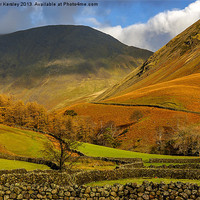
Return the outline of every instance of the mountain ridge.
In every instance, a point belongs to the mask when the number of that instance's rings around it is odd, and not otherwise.
[[[141,66],[134,70],[121,81],[106,91],[95,100],[100,101],[113,97],[119,96],[140,88],[159,83],[172,80],[178,78],[195,73],[200,73],[200,68],[197,67],[200,66],[199,58],[200,48],[200,42],[199,44],[200,36],[200,19],[197,22],[189,27],[184,31],[178,35],[157,51]]]
[[[104,90],[113,84],[133,69],[144,62],[152,53],[152,52],[134,47],[128,47],[112,37],[89,27],[70,25],[57,25],[53,26],[48,26],[30,29],[0,36],[0,52],[1,56],[0,61],[0,89],[1,93],[8,93],[26,101],[36,101],[44,105],[50,109],[70,104],[77,101],[84,101],[89,98],[94,94]],[[92,81],[94,81],[94,87],[90,86]]]

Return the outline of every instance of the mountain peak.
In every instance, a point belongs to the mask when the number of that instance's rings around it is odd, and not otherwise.
[[[104,90],[109,86],[117,81],[128,73],[133,69],[138,66],[153,53],[149,51],[127,46],[110,36],[101,32],[86,26],[65,25],[57,25],[34,28],[0,36],[0,75],[1,91],[13,94],[27,101],[36,101],[46,105],[50,108],[57,106],[57,104],[63,105],[79,101],[84,101],[90,96]],[[90,86],[92,81],[95,86]]]

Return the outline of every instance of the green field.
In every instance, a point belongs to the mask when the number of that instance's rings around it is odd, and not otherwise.
[[[32,163],[21,161],[8,160],[4,159],[0,159],[0,170],[4,170],[19,169],[23,169],[21,168],[28,170],[34,170],[39,169],[43,170],[50,169],[49,167],[45,165]]]
[[[162,155],[152,154],[143,153],[127,151],[123,150],[106,147],[87,143],[83,143],[82,145],[78,147],[78,150],[87,155],[87,156],[98,157],[106,157],[125,158],[142,158],[144,162],[149,162],[147,161],[151,158],[157,158],[176,159],[182,159],[195,158],[195,157],[177,156]]]
[[[45,135],[36,132],[10,127],[4,125],[0,125],[0,153],[5,153],[15,155],[35,157],[40,157],[42,156],[41,151],[44,147],[44,143],[49,142],[49,141]],[[151,158],[161,158],[176,159],[193,158],[195,157],[174,156],[162,155],[142,153],[122,150],[92,144],[86,143],[81,144],[77,149],[88,156],[97,157],[105,157],[128,158],[141,158],[146,162]]]
[[[49,141],[45,135],[36,132],[9,127],[4,125],[0,125],[0,153],[4,153],[13,155],[35,157],[42,157],[41,150],[44,149],[44,143]]]
[[[112,185],[116,184],[116,183],[125,185],[127,183],[136,183],[140,185],[144,182],[142,181],[147,181],[157,183],[163,182],[167,184],[171,182],[173,182],[192,183],[200,185],[200,180],[181,179],[174,179],[158,178],[133,178],[131,179],[127,179],[115,180],[105,181],[93,182],[86,184],[89,186],[103,186],[109,184],[107,185]]]

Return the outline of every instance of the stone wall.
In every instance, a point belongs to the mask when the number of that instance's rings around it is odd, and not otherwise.
[[[0,178],[0,185],[15,184],[21,183],[30,184],[36,184],[41,185],[47,183],[45,184],[67,185],[72,185],[75,183],[73,179],[73,174],[70,174],[66,172],[61,172],[63,173],[51,171],[52,172],[36,172],[32,171],[34,172],[13,173],[10,173],[1,175]]]
[[[189,199],[193,199],[200,200],[200,186],[193,184],[185,184],[180,182],[167,184],[162,183],[158,184],[150,182],[145,181],[142,185],[138,185],[135,183],[129,183],[125,185],[116,184],[112,186],[106,185],[102,187],[92,187],[83,185],[81,186],[74,185],[72,186],[59,186],[54,184],[50,184],[50,185],[46,183],[41,185],[35,184],[30,184],[20,183],[12,184],[0,185],[0,200],[15,199],[53,199],[76,200],[128,200],[135,199],[139,200],[158,199],[174,199],[178,200]]]
[[[192,159],[163,159],[153,158],[148,160],[150,161],[148,162],[153,163],[200,163],[200,158]]]
[[[13,160],[23,161],[33,163],[39,164],[43,164],[46,165],[52,169],[57,170],[60,168],[54,163],[50,161],[45,160],[41,158],[34,158],[28,157],[18,156],[14,156],[2,154],[0,154],[0,158],[4,159]]]
[[[143,158],[120,158],[104,157],[95,157],[83,156],[86,158],[90,158],[96,160],[101,160],[105,161],[114,162],[118,164],[122,164],[133,163],[143,162],[142,159]]]
[[[159,177],[183,179],[185,178],[192,179],[200,179],[200,170],[196,169],[159,169],[135,168],[133,169],[119,169],[115,170],[78,172],[71,174],[66,172],[60,173],[59,171],[47,170],[44,171],[40,170],[29,172],[23,169],[15,170],[5,170],[1,170],[0,181],[0,200],[13,199],[66,199],[97,199],[101,200],[108,199],[149,199],[196,199],[200,200],[200,187],[192,184],[174,183],[167,185],[163,183],[157,184],[144,182],[142,186],[137,185],[133,183],[132,184],[97,187],[84,186],[84,184],[95,181],[110,180],[139,177]]]
[[[170,168],[185,169],[200,169],[200,164],[190,163],[192,164],[180,164],[172,165],[174,164],[166,165],[164,164],[160,166],[156,166],[152,164],[153,165],[148,166],[148,168]]]
[[[117,166],[116,169],[125,168],[143,168],[144,167],[144,163],[142,162],[137,162],[135,163],[125,164]]]
[[[42,184],[49,183],[47,184],[66,185],[74,185],[72,184],[83,185],[95,181],[109,180],[113,180],[129,178],[142,177],[147,177],[152,178],[156,177],[163,178],[189,179],[200,179],[200,169],[176,169],[154,168],[125,168],[123,169],[109,170],[101,171],[97,170],[91,171],[83,171],[75,172],[70,174],[67,172],[62,172],[50,170],[42,171],[43,170],[28,172],[25,170],[18,171],[12,170],[11,171],[5,170],[6,174],[1,172],[0,181],[0,185],[20,183],[22,182],[28,184]]]
[[[153,177],[165,178],[186,179],[200,179],[200,170],[196,169],[172,169],[152,168],[133,168],[127,169],[129,168],[125,169],[120,169],[112,170],[100,171],[96,170],[96,171],[81,172],[77,173],[74,177],[76,184],[81,185],[95,181],[110,180],[124,179],[127,178],[144,177],[155,178]]]

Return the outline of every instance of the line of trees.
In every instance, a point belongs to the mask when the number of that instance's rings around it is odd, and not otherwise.
[[[163,126],[161,127],[157,127],[156,130],[156,144],[152,149],[152,153],[166,154],[170,155],[174,155],[195,156],[199,156],[200,154],[200,137],[199,133],[200,131],[200,127],[198,126],[192,127],[188,126],[179,126],[173,127],[167,126]]]
[[[54,138],[54,143],[48,143],[44,145],[43,155],[48,159],[49,159],[57,164],[62,171],[64,167],[66,162],[66,161],[70,161],[73,151],[71,151],[81,143],[77,141],[85,142],[89,142],[92,137],[93,132],[95,132],[95,127],[93,123],[88,118],[79,116],[73,111],[66,111],[65,113],[49,112],[41,105],[35,102],[29,102],[25,104],[22,100],[15,100],[12,96],[0,95],[0,123],[10,126],[15,126],[28,129],[51,134]]]
[[[110,122],[103,124],[99,129],[97,124],[96,124],[88,117],[80,116],[73,110],[67,110],[63,113],[52,112],[48,112],[43,106],[35,102],[29,102],[25,104],[22,100],[15,100],[12,96],[0,95],[0,122],[6,125],[13,126],[25,127],[33,130],[37,130],[43,132],[51,133],[57,136],[60,134],[68,138],[78,141],[92,143],[105,146],[112,147],[116,147],[120,146],[120,141],[118,138],[119,135],[123,135],[127,129],[123,130],[123,129],[116,126],[114,122]]]
[[[78,140],[81,140],[85,142],[89,142],[86,136],[86,131],[88,137],[94,128],[94,124],[86,117],[81,116],[77,116],[77,114],[62,114],[55,112],[49,112],[41,105],[35,102],[29,102],[25,104],[22,100],[15,100],[12,96],[0,95],[0,123],[7,125],[12,126],[26,127],[34,130],[38,130],[44,132],[48,132],[56,135],[61,132],[65,132],[65,134],[76,136]],[[70,131],[68,130],[70,126]]]

